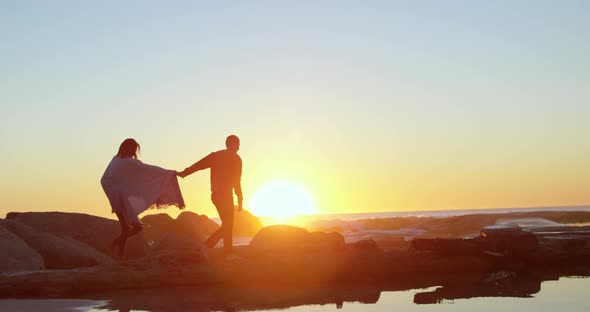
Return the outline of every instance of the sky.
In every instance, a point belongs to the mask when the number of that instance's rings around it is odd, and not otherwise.
[[[305,189],[314,200],[316,212],[329,213],[579,205],[590,205],[590,18],[589,1],[93,1],[0,1],[0,217],[10,211],[68,211],[113,217],[99,180],[122,140],[133,136],[142,146],[141,161],[179,171],[215,150],[223,149],[226,135],[237,134],[241,139],[245,209],[253,195],[271,181],[289,181]],[[199,172],[179,182],[189,211],[217,216],[209,198],[208,172]]]

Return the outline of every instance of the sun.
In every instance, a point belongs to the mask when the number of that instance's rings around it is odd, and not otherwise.
[[[284,220],[291,216],[312,214],[316,213],[314,207],[315,203],[311,195],[301,186],[292,182],[279,180],[271,182],[261,187],[257,192],[253,194],[250,204],[251,204],[252,211],[255,215],[265,217],[271,217],[280,220]]]

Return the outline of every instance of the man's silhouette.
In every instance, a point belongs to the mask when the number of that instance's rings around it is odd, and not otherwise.
[[[221,227],[208,238],[204,244],[207,248],[213,248],[223,237],[224,245],[224,251],[226,256],[230,255],[232,251],[232,235],[234,216],[234,206],[233,191],[236,195],[238,200],[238,211],[242,211],[242,205],[243,199],[241,185],[242,161],[240,157],[237,153],[240,146],[240,140],[236,135],[231,135],[226,138],[226,149],[214,152],[177,174],[183,178],[197,171],[210,168],[211,198],[218,212],[221,222]]]

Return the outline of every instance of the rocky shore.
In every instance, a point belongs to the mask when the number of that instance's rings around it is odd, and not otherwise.
[[[514,239],[499,236],[504,242],[480,235],[471,237],[444,235],[444,241],[434,243],[437,248],[427,247],[440,232],[425,231],[421,237],[411,243],[392,239],[394,243],[361,240],[347,243],[342,235],[336,232],[311,232],[305,229],[283,225],[263,227],[255,217],[245,213],[237,231],[248,231],[254,236],[249,245],[236,247],[236,253],[242,258],[227,262],[216,248],[207,260],[198,252],[201,240],[217,228],[217,224],[203,216],[185,211],[175,220],[164,214],[147,216],[141,220],[147,224],[142,234],[129,240],[129,261],[120,264],[108,256],[108,245],[119,229],[116,221],[83,214],[50,212],[46,213],[10,213],[0,221],[0,245],[3,251],[0,255],[0,298],[78,297],[113,291],[191,287],[207,289],[217,287],[233,287],[240,289],[254,287],[309,287],[353,285],[370,289],[395,290],[442,286],[445,290],[419,296],[418,301],[430,301],[459,295],[452,291],[468,284],[482,293],[494,293],[494,288],[485,285],[517,284],[518,279],[526,278],[525,287],[529,293],[544,279],[570,275],[590,275],[590,228],[582,226],[541,226],[525,228],[527,235],[534,237],[534,247],[524,253],[511,252]],[[589,222],[590,213],[568,212],[544,214],[482,216],[474,215],[465,217],[479,220],[480,230],[494,224],[506,225],[506,219],[543,218],[557,222],[578,223]],[[462,233],[466,230],[449,228],[460,226],[455,218],[444,218],[436,220],[421,220],[439,231],[449,226],[447,233]],[[382,219],[367,222],[388,222]]]

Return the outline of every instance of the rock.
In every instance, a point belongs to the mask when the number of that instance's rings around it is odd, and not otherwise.
[[[26,225],[35,230],[51,234],[55,237],[48,240],[55,240],[55,238],[78,241],[106,255],[110,255],[110,244],[120,233],[120,225],[118,221],[84,214],[55,212],[30,212],[26,213],[9,213],[6,219]],[[148,225],[139,234],[128,239],[126,252],[128,259],[137,259],[147,255],[154,250],[155,245],[159,250],[163,250],[169,247],[175,249],[188,247],[188,241],[194,241],[189,246],[197,248],[206,237],[218,228],[217,224],[206,217],[190,212],[182,212],[176,220],[165,214],[148,215],[140,220]],[[77,263],[85,263],[85,267],[94,261],[83,261]],[[77,245],[77,250],[83,250],[82,245]],[[64,242],[52,244],[54,246],[60,246]],[[92,257],[97,261],[97,257]]]
[[[182,212],[175,221],[169,215],[165,214],[148,215],[141,219],[143,223],[147,224],[142,233],[143,237],[147,240],[151,251],[172,250],[197,250],[206,237],[215,231],[219,226],[214,222],[203,216],[190,212]]]
[[[185,235],[173,233],[169,233],[161,236],[153,243],[152,248],[152,252],[167,251],[198,251],[201,245],[199,241],[189,237]]]
[[[140,234],[147,242],[149,248],[153,248],[166,233],[172,233],[175,229],[174,219],[172,219],[169,215],[165,214],[157,214],[155,215],[148,215],[140,219],[144,226],[142,231]]]
[[[499,271],[498,272],[494,272],[492,273],[486,278],[483,281],[484,284],[488,284],[497,285],[500,283],[507,282],[505,281],[517,278],[517,272]]]
[[[344,239],[342,235],[338,233],[328,233],[318,232],[310,233],[306,230],[298,227],[286,225],[273,225],[261,229],[250,242],[250,246],[260,251],[289,252],[327,252],[339,250],[344,247]]]
[[[157,259],[158,264],[162,266],[174,266],[178,267],[183,266],[191,266],[191,265],[207,263],[207,259],[197,250],[189,250],[180,252],[176,251],[172,252],[168,251],[161,251],[153,254],[149,257]]]
[[[494,254],[498,254],[516,256],[522,256],[532,253],[538,246],[538,238],[532,233],[523,231],[517,224],[511,223],[503,223],[484,227],[481,231],[481,237],[486,243],[486,250]]]
[[[100,264],[113,263],[113,259],[105,254],[100,252],[93,248],[80,242],[67,237],[61,238],[49,233],[38,231],[24,224],[10,220],[3,220],[0,224],[24,241],[30,247],[40,254],[44,261],[46,269],[69,269],[94,266]]]
[[[590,235],[585,235],[568,234],[564,235],[549,235],[539,238],[539,247],[538,254],[534,258],[549,259],[552,261],[560,259],[570,259],[576,257],[583,257],[590,258]]]
[[[451,238],[447,239],[443,238],[416,238],[411,241],[410,250],[414,252],[430,252],[442,255],[474,255],[481,254],[484,250],[488,248],[489,244],[481,238],[467,239],[463,239]]]
[[[259,230],[263,228],[262,222],[255,216],[247,210],[243,210],[240,212],[236,212],[234,218],[234,236],[242,236],[251,237],[255,235]]]
[[[158,214],[148,215],[141,218],[141,223],[144,224],[146,229],[150,228],[154,228],[156,230],[160,232],[169,232],[175,229],[174,219],[167,214],[163,213]]]
[[[255,249],[278,250],[288,249],[292,250],[302,248],[308,243],[309,233],[307,230],[298,227],[286,225],[273,225],[262,228],[253,238],[249,245]]]
[[[7,214],[7,219],[19,222],[39,231],[46,232],[62,238],[70,238],[74,240],[79,241],[107,255],[111,254],[110,247],[112,240],[119,236],[121,227],[118,221],[85,214],[75,213],[51,212],[38,212],[16,213],[12,212]],[[140,234],[129,239],[126,252],[129,259],[135,259],[147,255],[147,242]]]
[[[0,272],[8,272],[29,271],[40,270],[44,269],[44,263],[42,257],[35,250],[30,247],[21,239],[9,231],[0,224],[0,247],[2,251],[0,254]]]
[[[380,251],[380,249],[375,241],[371,239],[366,239],[368,240],[362,240],[352,243],[347,244],[347,247],[355,251],[357,251],[367,253],[376,253]]]
[[[218,224],[211,220],[205,215],[199,215],[195,213],[191,212],[185,211],[178,216],[176,220],[176,225],[180,231],[188,234],[192,237],[198,237],[202,240],[209,236],[219,228]]]
[[[344,247],[345,243],[343,236],[341,234],[334,232],[329,233],[319,232],[311,232],[308,239],[309,241],[309,245],[308,250],[317,251],[335,251],[340,250]]]
[[[47,270],[32,272],[25,272],[18,274],[2,275],[0,279],[0,298],[39,297],[69,297],[101,291],[111,291],[115,290],[124,291],[130,289],[152,289],[163,288],[167,289],[180,286],[198,286],[202,285],[215,286],[215,278],[205,264],[196,263],[201,261],[198,254],[170,254],[163,253],[154,255],[137,260],[130,261],[125,265],[112,265],[72,270]]]

